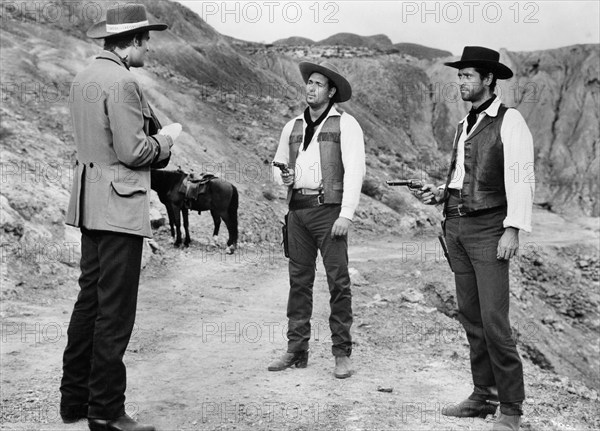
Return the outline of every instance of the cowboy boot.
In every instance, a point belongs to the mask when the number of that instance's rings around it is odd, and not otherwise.
[[[88,418],[88,426],[91,431],[156,431],[155,427],[151,425],[140,424],[127,415],[125,414],[113,420],[108,420],[92,418]]]
[[[461,417],[476,417],[485,418],[487,415],[496,413],[497,405],[487,401],[480,401],[467,399],[456,405],[443,406],[442,410],[442,415],[446,416]]]
[[[351,362],[349,356],[335,356],[335,363],[334,376],[339,379],[342,379],[350,377],[352,372],[351,367]]]
[[[268,370],[271,371],[280,371],[295,365],[297,369],[298,368],[306,368],[308,359],[308,351],[302,351],[298,352],[288,352],[284,354],[281,358],[277,359],[270,364],[269,363]]]
[[[497,390],[495,386],[487,386],[475,385],[472,394],[465,400],[456,405],[452,404],[442,408],[442,415],[457,417],[477,417],[484,418],[489,414],[494,414],[496,411],[499,404]]]

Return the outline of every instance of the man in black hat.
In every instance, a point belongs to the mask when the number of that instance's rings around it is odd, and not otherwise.
[[[155,427],[140,425],[124,413],[126,373],[123,357],[131,335],[135,319],[143,240],[152,235],[149,218],[150,167],[165,167],[169,160],[171,147],[181,127],[177,123],[161,129],[136,77],[129,71],[129,67],[143,67],[149,46],[149,30],[166,30],[167,24],[149,24],[144,5],[138,4],[109,6],[105,20],[94,25],[88,31],[89,38],[104,38],[104,51],[86,68],[75,76],[71,89],[70,106],[77,152],[73,184],[66,223],[81,229],[81,275],[79,279],[80,291],[69,323],[67,344],[64,354],[60,413],[64,422],[73,422],[87,417],[90,430],[152,431]]]
[[[467,116],[459,123],[454,142],[451,164],[445,186],[436,188],[431,184],[426,185],[417,193],[425,204],[443,203],[445,219],[443,224],[451,268],[455,276],[459,317],[466,331],[469,344],[474,391],[464,402],[443,408],[442,415],[460,417],[482,417],[495,412],[499,400],[500,414],[493,427],[494,431],[519,429],[522,415],[522,403],[525,397],[522,365],[512,333],[509,318],[509,259],[517,254],[519,243],[519,230],[531,231],[531,218],[534,189],[532,136],[520,112],[503,105],[493,92],[498,79],[507,79],[513,76],[512,71],[499,61],[499,53],[488,48],[467,46],[460,61],[445,64],[458,70],[462,100],[471,102],[472,107]]]
[[[306,85],[306,101],[308,105],[304,113],[288,122],[282,132],[278,149],[274,161],[287,164],[288,170],[281,172],[282,181],[288,188],[289,212],[287,218],[288,227],[290,288],[287,308],[288,324],[288,352],[268,366],[269,371],[279,371],[292,366],[307,367],[308,347],[311,332],[312,296],[317,254],[320,249],[329,284],[331,312],[329,322],[332,335],[332,352],[335,358],[334,376],[338,378],[349,378],[352,372],[350,360],[352,345],[350,330],[353,321],[351,303],[351,285],[348,271],[347,236],[360,196],[365,170],[365,154],[363,132],[357,121],[350,115],[337,110],[334,104],[350,100],[352,92],[350,84],[333,65],[326,62],[319,64],[301,61],[299,68]]]

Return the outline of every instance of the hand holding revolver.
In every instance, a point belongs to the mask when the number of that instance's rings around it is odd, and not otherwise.
[[[385,182],[391,186],[407,186],[415,196],[421,200],[425,204],[436,204],[441,202],[443,197],[444,191],[436,188],[433,184],[424,184],[422,181],[414,179],[409,179],[407,180],[389,180]]]
[[[294,170],[288,167],[286,163],[284,163],[273,161],[272,165],[280,169],[281,177],[284,185],[289,186],[293,184],[295,178],[294,174]]]
[[[419,190],[414,190],[414,194],[422,203],[430,205],[441,203],[443,198],[444,193],[444,189],[438,189],[435,185],[431,184],[425,184]]]

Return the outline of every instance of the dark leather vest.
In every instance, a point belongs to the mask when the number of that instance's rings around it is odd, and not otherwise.
[[[462,212],[467,213],[506,205],[506,194],[504,182],[504,165],[503,144],[501,140],[501,128],[504,116],[508,108],[501,104],[495,117],[485,116],[466,140],[464,146],[465,157],[464,166],[465,172],[459,207]],[[452,159],[446,183],[446,190],[450,183],[456,164],[458,144],[461,135],[457,133],[454,144]],[[462,132],[463,122],[458,125],[458,130]],[[445,197],[447,203],[448,192]]]
[[[322,186],[325,204],[341,204],[343,193],[343,183],[344,169],[341,152],[340,116],[335,115],[327,118],[323,124],[317,138],[319,145]],[[303,120],[299,118],[295,122],[289,138],[289,166],[295,170],[296,158],[303,141],[304,130],[303,129]],[[291,199],[292,187],[288,189],[288,204]]]

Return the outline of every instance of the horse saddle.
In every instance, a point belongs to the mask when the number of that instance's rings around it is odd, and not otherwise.
[[[210,181],[218,177],[212,174],[203,174],[199,177],[192,173],[185,178],[180,188],[180,192],[185,194],[185,200],[196,200],[200,195],[208,193],[209,185]]]

